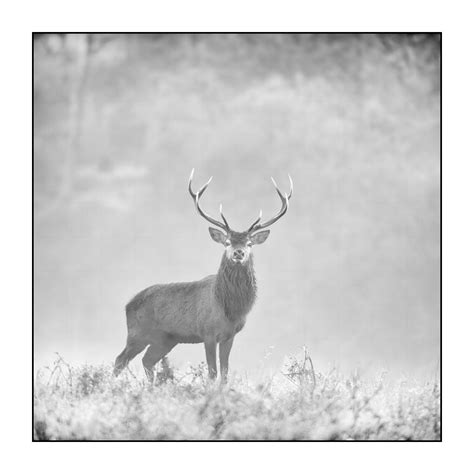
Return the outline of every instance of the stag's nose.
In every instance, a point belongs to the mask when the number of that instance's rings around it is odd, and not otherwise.
[[[244,259],[245,257],[245,251],[241,249],[235,249],[233,253],[233,257],[231,257],[235,260],[239,260],[240,261]]]

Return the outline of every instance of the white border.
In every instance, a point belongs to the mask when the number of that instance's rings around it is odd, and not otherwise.
[[[361,1],[342,4],[331,2],[260,2],[241,0],[237,2],[211,1],[189,2],[101,2],[84,0],[80,2],[51,1],[35,2],[9,2],[2,7],[2,81],[1,92],[2,168],[1,172],[2,208],[2,286],[4,293],[2,353],[3,368],[0,406],[4,414],[0,431],[3,451],[2,465],[19,472],[67,472],[71,474],[89,472],[139,472],[146,469],[166,471],[294,472],[312,470],[327,472],[443,472],[468,463],[470,452],[473,385],[470,367],[465,363],[472,357],[470,349],[473,329],[473,205],[474,154],[472,148],[472,93],[473,83],[471,15],[461,6],[450,3],[442,8],[440,2],[399,1],[394,3]],[[443,31],[444,89],[443,204],[444,246],[443,254],[444,316],[443,349],[443,443],[341,443],[220,443],[126,443],[31,443],[31,267],[31,32],[48,30],[127,31],[219,30],[264,31],[367,31]]]

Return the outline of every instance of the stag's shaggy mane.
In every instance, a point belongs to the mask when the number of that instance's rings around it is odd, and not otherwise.
[[[214,291],[216,299],[222,307],[227,318],[233,322],[245,316],[251,309],[256,299],[257,289],[256,280],[253,265],[253,259],[251,255],[245,264],[236,264],[231,262],[224,254],[222,258],[219,270],[216,276]]]

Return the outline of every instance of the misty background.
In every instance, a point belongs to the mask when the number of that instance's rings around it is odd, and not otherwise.
[[[288,189],[287,172],[294,178],[294,193],[288,213],[273,226],[266,244],[253,248],[259,296],[243,330],[236,338],[231,355],[231,369],[252,374],[280,367],[285,357],[307,346],[319,371],[335,365],[345,370],[361,369],[432,375],[438,366],[440,337],[440,75],[439,38],[434,35],[120,35],[110,34],[68,35],[42,34],[34,36],[34,337],[35,365],[49,364],[57,351],[70,363],[111,363],[124,346],[126,337],[125,304],[139,291],[153,284],[200,279],[217,271],[224,248],[211,241],[207,222],[198,215],[186,188],[191,169],[195,168],[195,186],[201,186],[211,175],[215,177],[202,200],[203,209],[217,217],[220,202],[232,229],[245,230],[263,208],[263,219],[274,215],[281,205],[269,178],[273,176],[284,191]],[[205,360],[203,344],[177,346],[169,355],[171,363],[179,368]],[[141,355],[132,364],[140,365]]]

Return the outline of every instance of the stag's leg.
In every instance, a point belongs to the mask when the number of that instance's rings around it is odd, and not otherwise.
[[[217,376],[216,350],[217,343],[214,340],[210,342],[204,342],[205,346],[206,358],[208,366],[209,379],[215,379]]]
[[[148,348],[142,360],[143,365],[147,378],[152,385],[154,381],[154,368],[157,362],[159,362],[162,358],[166,356],[177,343],[173,338],[164,336],[159,339],[161,340],[152,343]]]
[[[229,362],[229,357],[233,342],[233,337],[221,342],[219,345],[220,373],[221,371],[221,383],[227,383],[228,368]]]
[[[135,356],[145,349],[148,343],[144,341],[134,340],[129,339],[125,348],[118,356],[115,361],[114,370],[114,375],[118,376],[121,372]]]

